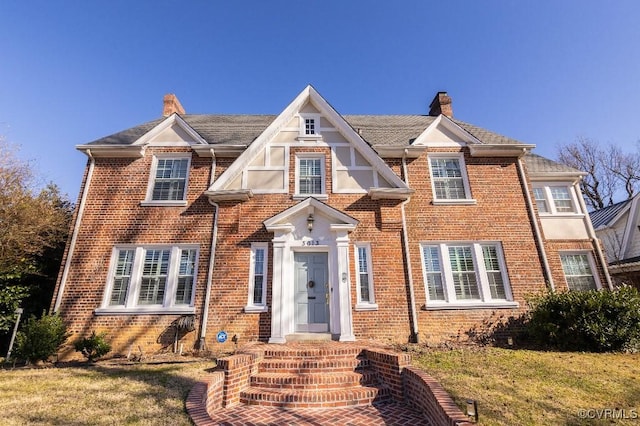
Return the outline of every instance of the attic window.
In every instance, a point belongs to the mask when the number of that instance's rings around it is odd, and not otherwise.
[[[300,113],[299,139],[316,139],[320,138],[320,114],[312,113],[314,114],[304,113]]]
[[[305,118],[305,135],[315,135],[316,133],[316,123],[314,118]]]

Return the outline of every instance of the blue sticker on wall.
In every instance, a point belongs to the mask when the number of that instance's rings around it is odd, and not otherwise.
[[[228,337],[226,332],[224,331],[219,331],[217,335],[217,342],[219,343],[225,343]]]

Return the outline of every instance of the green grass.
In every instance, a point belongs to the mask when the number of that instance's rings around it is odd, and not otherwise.
[[[521,425],[640,424],[640,419],[580,418],[581,410],[587,410],[590,417],[598,417],[595,410],[612,409],[624,409],[628,418],[640,413],[640,354],[602,354],[499,349],[488,347],[414,353],[414,363],[439,380],[461,408],[468,397],[478,401],[481,425]]]
[[[85,367],[0,370],[0,424],[9,426],[22,425],[191,425],[184,406],[188,393],[199,378],[215,365],[213,361],[192,363],[152,365],[148,364],[126,365],[110,365],[103,363]]]
[[[480,423],[486,425],[553,425],[610,424],[625,425],[640,424],[640,420],[581,419],[578,410],[590,410],[592,417],[597,415],[595,410],[612,409],[625,409],[627,415],[640,412],[640,354],[601,354],[498,349],[488,347],[448,350],[425,350],[412,348],[413,364],[424,369],[439,380],[461,407],[468,397],[479,402]],[[0,425],[190,425],[184,406],[189,390],[215,364],[210,359],[192,363],[115,365],[103,362],[88,366],[60,368],[0,370]]]

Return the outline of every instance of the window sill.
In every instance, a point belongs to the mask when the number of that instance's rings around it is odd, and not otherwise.
[[[171,207],[182,207],[187,206],[187,202],[186,200],[184,201],[144,201],[140,202],[140,206],[146,206],[144,207],[150,206]]]
[[[360,303],[356,304],[355,309],[357,311],[374,311],[378,310],[378,304],[374,303]]]
[[[294,194],[292,197],[293,200],[303,200],[311,197],[316,199],[320,201],[327,201],[328,199],[328,195],[326,194]]]
[[[146,315],[176,315],[195,314],[195,307],[183,307],[185,308],[175,307],[166,308],[160,307],[136,307],[132,308],[114,307],[98,308],[93,311],[97,315],[137,315],[141,314]]]
[[[431,302],[430,304],[422,306],[422,310],[430,311],[431,310],[453,310],[476,309],[508,309],[519,308],[519,302],[503,301],[493,301],[489,302],[475,301],[470,302],[438,303]]]
[[[259,313],[268,312],[268,307],[266,306],[252,305],[248,305],[244,307],[244,312],[247,313]]]
[[[539,215],[542,218],[563,218],[561,219],[568,218],[584,218],[585,216],[584,214],[580,213],[568,213],[570,212],[564,213],[544,213],[540,212]]]
[[[477,205],[477,200],[473,199],[434,199],[432,202],[433,205]]]

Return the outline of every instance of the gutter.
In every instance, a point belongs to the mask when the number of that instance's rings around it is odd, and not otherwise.
[[[210,301],[211,297],[211,290],[215,258],[215,254],[217,242],[219,205],[209,199],[209,203],[215,207],[212,236],[210,250],[210,257],[207,275],[207,282],[200,330],[199,347],[200,351],[206,349],[206,336]],[[215,179],[216,163],[216,157],[213,149],[211,149],[212,163],[212,167],[210,180],[211,184]]]
[[[538,248],[539,254],[543,264],[544,273],[550,290],[554,293],[555,287],[552,275],[541,234],[540,228],[538,224],[538,219],[534,209],[529,189],[523,167],[522,158],[518,158],[518,170],[524,189],[527,206],[533,227],[534,231],[534,234]]]
[[[410,339],[412,343],[419,343],[419,339],[416,307],[413,277],[410,257],[408,236],[405,209],[405,205],[410,201],[410,197],[401,203],[402,225],[402,229],[404,244],[405,257],[407,264],[407,269],[411,308],[409,313],[411,317],[411,330],[412,328]],[[402,160],[402,169],[404,176],[405,183],[409,186],[409,185],[406,161],[408,150],[405,150]]]
[[[86,149],[85,153],[90,159],[89,168],[78,208],[78,212],[74,226],[68,252],[58,290],[53,310],[54,313],[58,312],[60,307],[70,267],[71,261],[73,256],[78,235],[85,207],[88,192],[95,165],[95,159],[90,149]]]
[[[580,206],[585,215],[584,220],[587,228],[588,234],[591,240],[603,270],[604,274],[609,290],[613,290],[613,286],[605,258],[599,243],[599,239],[598,239],[592,224],[578,183],[576,182],[574,186]]]

